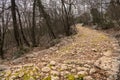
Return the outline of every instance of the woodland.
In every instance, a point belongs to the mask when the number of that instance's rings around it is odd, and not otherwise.
[[[120,80],[120,51],[120,0],[0,0],[0,80]]]

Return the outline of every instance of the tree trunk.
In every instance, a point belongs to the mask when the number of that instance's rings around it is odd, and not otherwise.
[[[2,38],[4,38],[2,34],[3,34],[2,31],[1,25],[0,27],[0,55],[3,60],[4,58],[4,54],[3,56],[4,52],[3,54],[3,48],[4,42],[3,41],[4,39]]]
[[[36,0],[34,0],[33,7],[33,17],[32,20],[33,18],[32,24],[32,28],[31,29],[32,35],[31,33],[32,37],[32,43],[33,47],[36,47],[37,46],[36,42],[36,38],[35,34],[36,26],[35,16],[36,10],[35,11],[36,7]]]
[[[42,4],[41,0],[37,0],[38,2],[39,10],[42,14],[42,15],[44,18],[48,28],[49,35],[54,39],[56,39],[56,37],[52,29],[51,23],[52,25],[50,18],[50,16],[45,12],[44,7]]]
[[[66,36],[70,36],[71,35],[71,32],[70,31],[69,13],[70,13],[70,9],[71,9],[71,4],[69,8],[69,12],[68,13],[66,7],[65,6],[64,0],[61,0],[62,3],[62,7],[63,9],[62,9],[63,11],[62,12],[63,14],[62,15],[63,15],[63,19],[65,22],[64,22],[65,24],[64,23],[65,33],[66,33]],[[65,13],[65,14],[64,14]],[[65,18],[64,18],[65,17]],[[65,19],[65,20],[64,19]]]
[[[23,31],[23,26],[22,25],[21,18],[18,8],[17,9],[18,17],[20,26],[21,32],[22,38],[23,36],[24,43],[28,46],[30,46],[29,42],[27,40]]]
[[[11,0],[11,10],[13,22],[14,34],[15,39],[18,47],[22,46],[22,43],[21,38],[19,32],[18,24],[17,23],[16,13],[16,9],[15,6],[16,8],[15,0]]]

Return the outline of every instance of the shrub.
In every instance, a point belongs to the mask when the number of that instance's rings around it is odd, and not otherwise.
[[[21,48],[13,53],[13,59],[19,58],[20,57],[26,53],[29,52],[29,48],[21,47]]]
[[[114,23],[111,21],[107,21],[109,22],[103,22],[101,26],[102,26],[102,29],[109,29],[113,27],[114,27]]]

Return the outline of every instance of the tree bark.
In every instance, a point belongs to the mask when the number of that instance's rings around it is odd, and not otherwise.
[[[35,16],[36,10],[35,11],[36,7],[36,0],[34,0],[33,7],[33,15],[32,20],[33,18],[32,24],[32,28],[31,29],[32,35],[31,33],[32,37],[32,43],[33,47],[36,47],[37,46],[36,42],[36,38],[35,34],[36,26]]]
[[[18,24],[17,24],[16,11],[16,7],[15,9],[16,5],[15,0],[11,0],[11,10],[13,22],[14,35],[16,42],[18,47],[22,46],[22,43],[21,38],[19,32]]]
[[[38,2],[39,10],[42,14],[42,15],[44,18],[48,28],[49,35],[54,39],[56,39],[56,37],[52,29],[51,23],[52,25],[50,18],[50,16],[45,12],[44,7],[42,4],[41,0],[37,0]]]
[[[67,10],[65,6],[64,0],[61,0],[62,6],[63,10],[62,8],[63,12],[62,10],[63,15],[62,13],[63,17],[66,17],[62,19],[66,22],[63,23],[65,24],[64,25],[66,36],[70,36],[71,35],[70,28],[69,15],[71,7],[71,6],[70,4],[69,11],[68,13]],[[64,15],[64,13],[65,13],[65,14]],[[64,19],[65,19],[66,20],[64,20]]]
[[[29,42],[27,40],[23,31],[23,26],[22,25],[21,18],[18,8],[17,9],[18,17],[20,26],[21,32],[22,38],[23,36],[24,43],[28,46],[30,46]]]
[[[3,48],[4,42],[4,34],[2,32],[2,28],[1,27],[3,26],[0,26],[0,55],[3,60],[4,58]]]

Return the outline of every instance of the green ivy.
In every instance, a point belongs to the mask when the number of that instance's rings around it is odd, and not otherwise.
[[[69,75],[67,75],[67,79],[70,80],[75,80],[75,76],[71,74]]]

